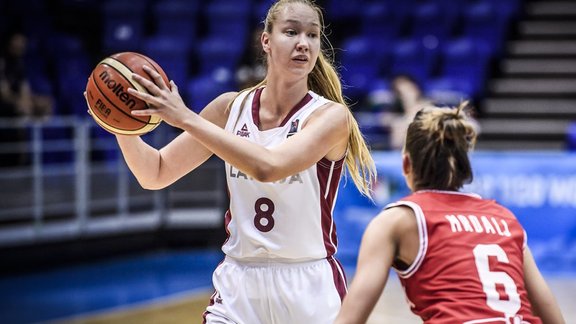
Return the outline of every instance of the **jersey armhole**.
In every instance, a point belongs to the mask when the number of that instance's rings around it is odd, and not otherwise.
[[[243,110],[245,104],[251,100],[251,94],[255,93],[253,91],[244,90],[238,94],[238,95],[233,101],[230,107],[230,112],[224,129],[229,132],[232,132],[235,127],[238,121]]]
[[[417,255],[413,262],[409,266],[406,270],[401,270],[395,269],[399,277],[404,278],[409,278],[418,270],[424,259],[427,251],[428,241],[428,236],[426,224],[426,220],[424,216],[423,212],[419,205],[413,202],[407,201],[398,201],[398,202],[387,205],[386,208],[401,206],[405,206],[412,209],[416,218],[418,231],[419,242],[419,246]]]
[[[522,251],[525,251],[527,247],[527,243],[528,239],[527,233],[524,229],[523,232],[523,238]]]

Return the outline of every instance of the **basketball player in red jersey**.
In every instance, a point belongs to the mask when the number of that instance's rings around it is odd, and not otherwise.
[[[198,115],[185,106],[174,83],[165,84],[158,73],[146,68],[154,83],[135,74],[133,78],[147,89],[147,93],[129,89],[131,94],[149,103],[151,109],[131,111],[135,116],[158,115],[169,125],[182,129],[182,134],[158,151],[138,137],[117,135],[117,139],[127,164],[142,186],[149,189],[164,188],[196,168],[214,154],[226,162],[226,173],[230,199],[229,209],[225,216],[227,238],[222,248],[226,257],[214,272],[213,281],[215,292],[204,315],[204,323],[288,324],[301,323],[332,324],[339,310],[346,288],[344,273],[335,256],[337,249],[337,234],[332,214],[343,169],[347,167],[355,184],[364,194],[369,194],[369,186],[375,175],[374,163],[355,120],[343,99],[340,79],[321,47],[324,34],[322,10],[309,0],[281,0],[274,3],[268,12],[260,40],[268,69],[265,79],[253,87],[241,91],[222,94],[210,103]]]
[[[419,111],[408,128],[403,153],[403,173],[412,194],[387,206],[367,227],[361,244],[356,273],[337,320],[336,324],[365,323],[385,287],[390,268],[394,268],[399,276],[412,311],[426,323],[514,323],[565,323],[559,307],[538,269],[526,243],[526,234],[521,225],[510,211],[492,200],[483,199],[477,195],[459,192],[463,185],[472,181],[472,171],[468,153],[475,143],[476,133],[462,105],[456,109],[428,107]]]

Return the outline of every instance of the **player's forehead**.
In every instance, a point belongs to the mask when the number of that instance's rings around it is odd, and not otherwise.
[[[283,25],[296,25],[304,27],[308,27],[321,28],[320,20],[317,12],[313,8],[308,5],[301,3],[291,3],[283,6],[278,12],[276,23]]]

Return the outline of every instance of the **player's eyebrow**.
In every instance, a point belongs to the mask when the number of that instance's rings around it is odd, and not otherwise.
[[[299,25],[305,25],[302,21],[291,19],[286,19],[285,22],[287,23]],[[315,22],[313,22],[308,25],[311,25],[315,27],[320,27],[319,23]]]

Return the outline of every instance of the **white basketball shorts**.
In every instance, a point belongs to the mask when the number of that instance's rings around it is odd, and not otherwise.
[[[227,257],[216,269],[213,275],[213,283],[215,291],[204,314],[205,323],[212,324],[329,324],[333,323],[340,308],[342,299],[346,293],[346,281],[344,272],[339,262],[332,257],[314,261],[293,263],[261,262],[244,262]]]

